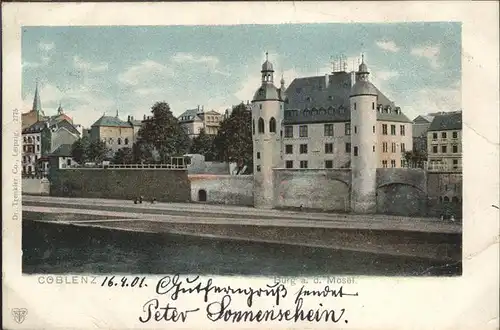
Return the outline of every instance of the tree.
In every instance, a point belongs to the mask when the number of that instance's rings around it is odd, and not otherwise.
[[[232,108],[233,110],[230,116],[221,122],[218,133],[214,141],[214,148],[219,160],[235,162],[240,166],[246,165],[249,171],[251,171],[253,167],[253,146],[252,135],[251,112],[247,110],[246,105],[242,103]]]
[[[98,163],[103,161],[106,157],[109,151],[104,142],[100,141],[90,141],[88,137],[83,137],[73,143],[72,148],[71,154],[73,159],[79,164],[83,164],[87,162],[94,162]]]
[[[403,157],[406,163],[409,167],[416,168],[424,168],[424,162],[427,161],[427,154],[425,151],[417,150],[410,150],[412,151],[408,151],[404,152]]]
[[[190,140],[184,128],[179,123],[177,119],[172,113],[167,102],[156,102],[153,106],[151,111],[153,115],[151,119],[146,121],[139,131],[139,136],[138,140],[140,148],[136,150],[140,158],[145,158],[142,152],[148,153],[153,149],[157,151],[161,162],[170,163],[170,157],[177,156],[181,156],[189,150]]]
[[[90,144],[90,139],[89,141],[88,137],[83,137],[74,142],[72,146],[72,150],[71,154],[73,159],[79,164],[83,164],[88,161],[87,152],[88,149]]]
[[[205,160],[210,161],[216,159],[213,145],[215,136],[210,135],[206,134],[205,130],[203,129],[199,131],[199,135],[194,138],[191,145],[190,150],[190,154],[200,154],[205,156]]]
[[[133,152],[131,148],[121,148],[115,152],[112,162],[115,164],[130,164],[134,163],[134,157]]]
[[[103,141],[97,140],[99,141],[92,141],[89,145],[86,153],[87,155],[88,160],[91,162],[99,163],[106,159],[108,152],[109,154],[109,149],[107,148],[105,143]]]

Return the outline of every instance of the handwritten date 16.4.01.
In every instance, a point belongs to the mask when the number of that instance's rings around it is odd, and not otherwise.
[[[146,277],[137,277],[129,278],[125,277],[117,278],[115,276],[111,276],[111,277],[106,276],[102,282],[101,285],[103,287],[107,286],[108,287],[133,287],[140,288],[147,287],[147,284],[145,282]]]

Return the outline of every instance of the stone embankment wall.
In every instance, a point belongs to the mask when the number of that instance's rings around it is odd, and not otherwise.
[[[195,202],[202,202],[222,204],[253,206],[253,175],[223,175],[201,174],[194,174],[189,176],[191,187],[191,200]]]
[[[50,174],[51,186],[49,194],[55,196],[74,197],[97,198],[126,199],[133,199],[138,196],[142,196],[146,199],[156,198],[157,201],[166,202],[190,202],[190,185],[186,170],[160,169],[61,169],[59,170],[53,170]]]

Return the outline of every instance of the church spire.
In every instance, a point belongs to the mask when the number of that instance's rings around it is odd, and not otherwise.
[[[38,89],[38,82],[37,80],[36,85],[35,93],[34,97],[32,111],[35,111],[37,114],[37,119],[40,120],[41,115],[42,111],[41,102]]]

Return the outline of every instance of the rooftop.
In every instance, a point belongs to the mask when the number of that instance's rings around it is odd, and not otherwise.
[[[435,116],[429,127],[429,131],[455,130],[462,130],[462,112],[451,112],[449,113],[441,113]]]
[[[123,121],[117,117],[107,116],[104,115],[96,121],[91,127],[97,126],[116,127],[131,127],[131,123]]]
[[[353,75],[347,72],[337,72],[332,75],[317,76],[300,78],[294,79],[286,91],[288,102],[285,102],[285,124],[342,121],[350,121],[350,98]],[[374,91],[378,96],[378,108],[377,119],[383,121],[412,122],[393,103],[381,92],[374,86]]]
[[[48,156],[50,157],[71,157],[72,153],[72,145],[70,144],[63,144],[61,145]]]

